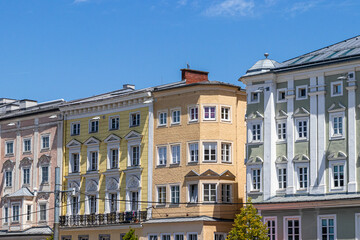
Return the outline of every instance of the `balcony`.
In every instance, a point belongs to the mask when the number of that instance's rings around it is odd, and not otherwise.
[[[60,227],[78,227],[99,226],[113,224],[118,224],[137,223],[141,222],[146,221],[147,217],[147,211],[137,211],[133,212],[116,213],[118,212],[103,214],[98,214],[78,215],[64,216],[60,216]]]

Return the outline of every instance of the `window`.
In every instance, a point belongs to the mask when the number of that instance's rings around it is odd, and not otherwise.
[[[253,190],[258,191],[260,191],[261,185],[261,170],[259,169],[252,169],[252,186]]]
[[[90,120],[89,127],[89,133],[94,133],[98,132],[99,124],[99,120]]]
[[[175,233],[174,236],[174,240],[184,240],[184,235],[180,233]]]
[[[28,185],[30,184],[30,169],[28,168],[23,168],[23,184]]]
[[[171,235],[169,234],[161,234],[161,240],[171,240]]]
[[[222,202],[225,203],[231,203],[231,184],[222,184],[221,186]]]
[[[232,120],[230,118],[230,107],[221,107],[221,120],[224,121],[228,121]]]
[[[8,141],[10,142],[6,142],[6,154],[13,154],[14,152],[14,142],[12,141]]]
[[[88,198],[90,214],[95,214],[97,210],[97,200],[95,195],[92,195],[88,196]]]
[[[72,215],[76,215],[78,214],[79,206],[79,202],[78,204],[79,197],[77,196],[73,196],[71,199],[71,205]]]
[[[307,99],[307,85],[303,85],[301,86],[297,86],[296,89],[296,100],[302,100]]]
[[[205,143],[203,144],[204,150],[203,155],[204,153],[203,161],[212,161],[216,162],[217,160],[217,143]]]
[[[203,192],[203,200],[205,203],[216,202],[216,184],[203,184],[204,189]]]
[[[282,121],[277,123],[277,132],[278,140],[281,141],[285,141],[286,139],[287,134],[286,131],[286,121]]]
[[[118,149],[110,149],[110,168],[113,169],[117,169],[118,167],[119,157],[119,153]]]
[[[344,137],[344,119],[345,113],[343,112],[339,112],[341,113],[331,113],[330,116],[330,130],[329,128],[330,134],[330,139],[335,138],[340,138]]]
[[[214,240],[226,240],[227,234],[225,233],[219,233],[215,232],[214,235]]]
[[[71,134],[72,136],[79,135],[80,133],[80,123],[78,122],[74,122],[76,123],[71,123]]]
[[[23,152],[31,152],[31,139],[24,139],[23,144]]]
[[[167,124],[167,112],[161,112],[157,115],[159,115],[158,125],[161,126],[166,126]]]
[[[147,239],[152,240],[158,240],[158,236],[156,235],[149,235],[149,238]]]
[[[306,167],[299,167],[298,170],[298,174],[299,188],[302,189],[307,189],[308,185],[308,168]]]
[[[99,236],[99,240],[110,240],[110,235],[108,234],[100,234]]]
[[[72,173],[78,173],[79,171],[80,164],[79,157],[79,153],[73,153],[72,155],[71,153],[72,161]]]
[[[229,143],[222,143],[221,146],[221,158],[222,162],[231,163],[231,144]]]
[[[110,117],[109,120],[109,130],[118,130],[119,128],[119,117],[115,116],[114,117]]]
[[[198,185],[196,184],[190,184],[189,187],[189,202],[192,203],[197,203],[198,201]]]
[[[171,123],[174,124],[179,124],[180,122],[180,110],[173,110],[171,113]]]
[[[166,165],[167,161],[167,147],[165,146],[163,147],[158,147],[158,165]]]
[[[94,152],[90,152],[90,166],[89,170],[92,171],[96,171],[98,167],[98,152],[96,151],[92,151]]]
[[[259,103],[260,99],[259,93],[257,92],[251,92],[250,95],[250,103]]]
[[[172,164],[179,164],[180,162],[180,145],[172,145],[171,148]]]
[[[300,240],[301,238],[300,218],[296,217],[292,218],[285,218],[285,223],[284,221],[285,227],[285,238],[289,240]]]
[[[4,222],[7,223],[8,223],[9,212],[8,209],[9,211],[8,207],[4,207]]]
[[[49,181],[49,166],[42,166],[42,184],[48,183]]]
[[[298,119],[296,120],[297,134],[297,140],[307,140],[308,138],[308,119]]]
[[[196,106],[192,107],[189,107],[189,122],[194,122],[198,121],[198,107]]]
[[[157,188],[158,192],[158,201],[157,199],[158,204],[163,205],[167,204],[166,203],[166,186],[161,186]]]
[[[179,185],[175,185],[177,186],[171,186],[171,204],[179,204]]]
[[[6,171],[5,174],[5,183],[6,187],[11,187],[12,185],[12,171]]]
[[[261,142],[262,138],[262,123],[260,122],[254,122],[249,124],[249,142],[254,143]]]
[[[264,220],[266,227],[267,225],[268,233],[269,240],[275,240],[277,239],[276,228],[276,218],[274,217],[264,217]]]
[[[287,184],[286,173],[287,175],[286,170],[286,168],[278,168],[278,183],[279,189],[286,189],[287,185],[285,184]]]
[[[286,102],[286,88],[281,88],[283,89],[277,89],[277,103]]]
[[[131,166],[139,166],[140,158],[140,147],[138,146],[131,146]]]
[[[27,221],[31,221],[31,210],[32,206],[31,205],[27,205],[27,210],[26,219]]]
[[[130,116],[130,127],[132,127],[139,126],[140,124],[140,113],[131,113]]]
[[[42,145],[41,143],[41,148],[44,149],[49,149],[50,147],[50,136],[48,135],[44,135],[46,136],[42,136],[41,139]]]
[[[13,205],[12,208],[13,212],[12,210],[12,216],[13,222],[19,222],[19,205]]]
[[[130,195],[131,197],[131,209],[132,211],[136,211],[138,210],[139,200],[139,192],[137,191],[133,192],[132,191]]]
[[[45,204],[41,204],[39,205],[40,207],[40,221],[46,221],[47,219],[47,215],[46,217],[47,213],[47,208],[46,210],[47,205]]]
[[[333,187],[336,188],[340,188],[344,187],[344,164],[336,164],[332,165],[333,175]]]
[[[109,196],[110,200],[109,198],[110,202],[110,211],[112,212],[116,212],[117,210],[117,203],[118,205],[117,194],[115,193],[110,193]]]
[[[325,215],[321,216],[322,215],[318,216],[318,239],[327,240],[332,240],[336,239],[336,219],[335,215]]]
[[[343,88],[343,82],[341,81],[335,81],[337,82],[332,82],[331,85],[331,97],[342,96],[343,94],[342,90]]]
[[[198,234],[196,233],[188,233],[187,240],[198,240]]]
[[[189,156],[190,154],[189,162],[195,163],[193,162],[198,162],[198,143],[190,143],[189,146]]]
[[[214,106],[205,106],[204,109],[204,120],[216,120],[216,107]]]

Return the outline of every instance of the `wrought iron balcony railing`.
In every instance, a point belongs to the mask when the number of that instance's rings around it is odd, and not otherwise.
[[[60,227],[78,227],[93,226],[97,226],[113,224],[119,224],[134,223],[146,221],[147,217],[147,211],[131,211],[129,212],[120,212],[122,213],[117,212],[102,214],[94,214],[80,215],[60,216]]]

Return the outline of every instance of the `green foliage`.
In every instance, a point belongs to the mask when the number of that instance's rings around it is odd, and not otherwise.
[[[52,235],[49,237],[45,239],[48,240],[53,240],[54,238],[54,236]]]
[[[240,213],[236,215],[233,227],[228,235],[227,240],[270,240],[267,234],[268,230],[266,226],[262,221],[262,217],[257,214],[257,210],[253,206],[251,202],[251,198],[250,197],[248,203],[242,208]]]
[[[128,233],[123,237],[123,240],[138,240],[138,238],[135,234],[135,230],[134,229],[130,229]]]

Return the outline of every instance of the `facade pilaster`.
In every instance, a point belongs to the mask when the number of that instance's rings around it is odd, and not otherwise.
[[[288,194],[292,194],[295,192],[294,179],[294,169],[292,161],[294,157],[294,123],[293,119],[294,105],[295,90],[294,89],[294,80],[292,79],[288,81],[287,100],[287,116],[288,114],[287,121],[287,157],[288,161],[287,166],[287,186],[286,193]]]
[[[310,193],[316,193],[316,189],[315,189],[317,185],[316,181],[317,179],[317,145],[317,78],[313,75],[310,79],[309,95],[310,97],[310,136],[309,134],[310,140]]]
[[[33,180],[33,184],[34,188],[38,188],[39,173],[39,168],[34,166],[38,166],[39,150],[39,126],[38,128],[39,123],[39,119],[35,117],[34,122],[34,126],[35,124],[34,131],[34,139],[33,148],[34,154],[33,167],[34,165],[33,172],[34,175]]]
[[[15,188],[14,190],[16,191],[21,188],[21,177],[22,179],[21,169],[19,168],[20,164],[20,155],[21,151],[20,150],[21,146],[20,141],[21,141],[20,128],[20,122],[17,122],[16,124],[17,128],[16,135],[16,143],[14,144],[16,149],[15,150],[15,163],[16,161],[15,168]]]
[[[325,112],[326,114],[325,107],[325,82],[324,75],[320,75],[319,77],[318,75],[318,164],[317,162],[318,173],[317,182],[318,186],[317,193],[320,194],[325,194],[326,188],[325,181],[326,175],[325,177],[326,171],[325,173],[326,165],[326,127]]]

